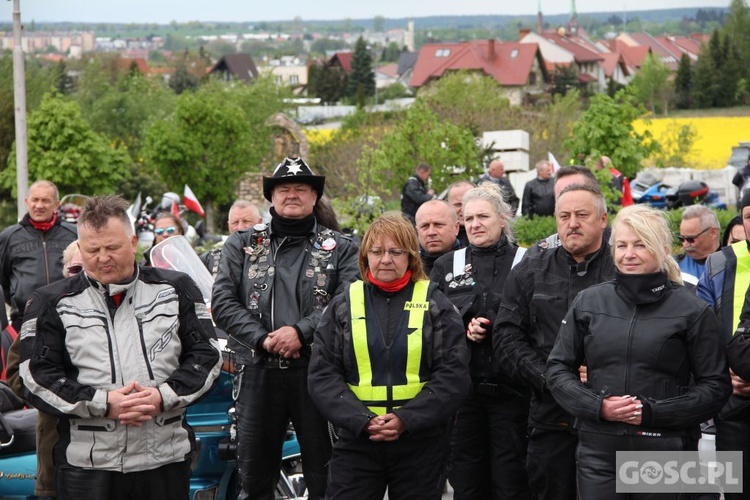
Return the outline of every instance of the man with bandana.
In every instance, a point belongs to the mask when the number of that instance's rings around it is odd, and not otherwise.
[[[326,422],[313,405],[307,390],[307,372],[314,332],[323,311],[331,299],[358,278],[357,247],[348,237],[317,224],[313,210],[324,191],[325,177],[315,175],[301,158],[288,158],[276,167],[273,176],[263,178],[264,197],[272,203],[270,225],[258,224],[251,229],[234,233],[224,244],[212,300],[214,317],[218,326],[230,336],[229,346],[236,354],[236,367],[238,434],[238,467],[241,490],[238,498],[273,499],[281,463],[282,446],[289,419],[293,423],[304,458],[304,474],[310,500],[324,498],[331,445]]]

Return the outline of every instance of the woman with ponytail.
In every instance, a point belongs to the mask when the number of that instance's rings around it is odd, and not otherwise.
[[[329,421],[339,439],[334,445],[326,493],[326,499],[382,499],[387,487],[389,499],[440,499],[448,449],[448,422],[460,405],[469,389],[468,356],[466,344],[459,332],[463,330],[461,318],[443,293],[427,280],[422,268],[417,237],[412,224],[399,213],[386,213],[374,221],[364,236],[358,257],[362,280],[354,282],[330,302],[316,330],[308,376],[309,392],[318,409]]]
[[[547,365],[546,381],[557,402],[577,419],[579,431],[577,474],[579,496],[582,500],[620,498],[616,493],[616,451],[696,451],[700,433],[699,424],[715,415],[727,400],[731,389],[720,326],[710,307],[682,286],[679,268],[671,256],[672,236],[664,213],[640,204],[621,209],[614,220],[611,246],[617,270],[615,279],[583,291],[575,299],[562,324]],[[588,382],[582,383],[577,375],[580,364],[588,366]],[[665,494],[657,498],[682,498],[679,493]]]

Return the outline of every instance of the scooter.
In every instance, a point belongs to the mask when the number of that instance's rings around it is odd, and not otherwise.
[[[237,476],[235,464],[236,438],[236,423],[234,417],[233,384],[234,372],[231,353],[226,348],[226,334],[217,330],[225,361],[217,384],[205,397],[187,409],[187,420],[196,435],[196,452],[192,460],[190,487],[190,500],[228,500],[237,498]],[[0,414],[0,499],[34,500],[34,487],[36,476],[35,438],[37,409],[19,409]],[[153,247],[152,264],[157,267],[179,270],[191,276],[207,301],[210,311],[210,301],[213,279],[191,247],[185,236],[174,236]],[[294,431],[289,429],[283,447],[280,477],[276,490],[276,498],[296,498],[303,495],[305,489],[299,468],[301,460],[300,449]]]

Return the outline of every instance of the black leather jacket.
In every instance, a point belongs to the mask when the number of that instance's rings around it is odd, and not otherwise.
[[[269,224],[265,238],[256,228],[234,233],[223,245],[218,274],[213,288],[212,303],[214,318],[218,326],[230,336],[229,347],[235,351],[239,364],[260,364],[268,353],[262,349],[262,344],[268,333],[286,325],[296,327],[304,347],[301,358],[291,361],[292,366],[308,364],[309,358],[309,347],[313,339],[313,334],[323,310],[332,298],[343,290],[346,284],[358,279],[357,246],[346,236],[317,224],[307,237],[288,239],[274,235]],[[283,282],[286,289],[296,289],[296,296],[288,298],[277,292]],[[298,303],[294,311],[289,309],[292,302]],[[292,317],[297,319],[292,323],[285,321]],[[284,249],[293,250],[289,255]]]
[[[668,281],[664,273],[649,275],[618,275],[616,280],[593,287],[580,293],[564,320],[548,362],[547,379],[553,395],[563,407],[577,417],[579,429],[599,433],[657,436],[691,435],[698,438],[700,423],[716,415],[731,394],[731,388],[720,325],[710,307],[685,288]],[[642,426],[604,420],[600,416],[602,400],[611,395],[636,395],[643,403]],[[585,385],[579,381],[577,368],[585,361],[588,371],[588,381]]]
[[[472,267],[467,274],[455,276],[453,272],[454,252],[450,252],[437,260],[431,274],[430,278],[458,309],[462,317],[464,326],[464,334],[472,318],[482,316],[493,322],[502,299],[503,288],[519,248],[503,236],[499,243],[489,248],[479,248],[470,245],[466,251],[465,264]],[[492,329],[490,325],[488,336],[483,342],[479,343],[467,340],[470,353],[470,373],[474,383],[486,382],[499,385],[498,394],[526,395],[527,389],[507,374],[494,357],[492,346]]]
[[[406,182],[402,190],[401,207],[401,211],[413,220],[418,209],[424,202],[431,200],[434,197],[428,193],[427,187],[423,181],[417,176],[413,174]]]
[[[524,188],[521,210],[523,215],[528,217],[539,216],[547,216],[554,215],[555,200],[554,197],[554,179],[549,179],[543,180],[536,178],[527,182]]]
[[[45,232],[38,230],[31,225],[27,213],[20,222],[4,229],[0,235],[0,262],[2,266],[0,278],[6,301],[11,307],[11,322],[22,318],[26,302],[34,291],[41,287],[57,281],[63,278],[63,266],[62,255],[66,247],[77,239],[77,231],[74,225],[64,222],[59,216],[52,228]]]
[[[512,375],[532,389],[532,396],[529,421],[532,426],[551,429],[566,429],[572,426],[572,417],[556,403],[546,385],[546,363],[555,341],[561,322],[577,294],[590,286],[612,279],[616,271],[608,244],[603,244],[602,248],[588,257],[583,263],[578,264],[562,246],[554,249],[545,249],[526,256],[510,273],[503,292],[503,299],[495,322],[493,334],[493,346],[496,357],[504,369],[509,370]]]

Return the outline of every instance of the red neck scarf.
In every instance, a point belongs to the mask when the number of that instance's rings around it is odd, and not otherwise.
[[[57,212],[55,212],[51,220],[46,222],[39,222],[35,221],[29,217],[29,222],[34,228],[43,232],[46,232],[51,229],[54,225],[57,219]]]
[[[377,280],[372,274],[368,268],[367,273],[367,277],[370,283],[382,290],[389,293],[397,292],[404,288],[409,282],[412,275],[412,270],[407,270],[403,277],[397,280],[388,283]]]

